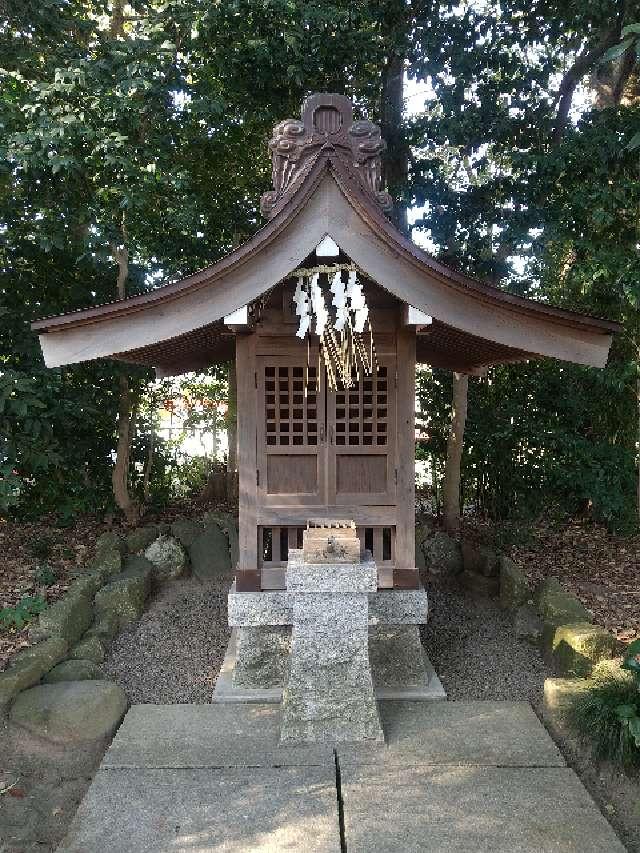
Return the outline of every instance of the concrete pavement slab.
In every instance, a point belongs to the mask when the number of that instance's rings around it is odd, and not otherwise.
[[[394,767],[364,766],[360,767],[341,767],[341,788],[347,849],[351,853],[476,853],[623,853],[625,849],[571,769],[559,767]]]
[[[364,744],[347,744],[338,746],[338,754],[341,766],[368,764],[373,763],[388,766],[425,765],[548,766],[564,766],[565,760],[527,702],[480,701],[460,702],[401,702],[389,701],[380,704],[380,712],[386,743],[384,747],[371,748]]]
[[[57,853],[192,853],[274,853],[285,850],[315,853],[338,853],[341,849],[334,775],[332,768],[316,767],[265,769],[112,769],[99,771]]]
[[[281,709],[272,705],[255,705],[247,704],[221,705],[135,705],[129,710],[101,766],[109,768],[169,768],[311,766],[334,766],[334,755],[331,745],[279,746]]]

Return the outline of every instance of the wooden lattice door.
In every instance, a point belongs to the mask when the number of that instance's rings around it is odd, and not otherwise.
[[[340,389],[327,395],[328,502],[335,506],[387,505],[395,503],[395,360],[387,356],[380,364],[373,376],[361,377],[350,389]]]
[[[263,506],[292,505],[297,506],[325,504],[327,500],[325,425],[325,402],[324,383],[318,381],[317,358],[308,366],[306,355],[282,355],[258,359],[257,383],[258,417],[257,421],[258,499]]]

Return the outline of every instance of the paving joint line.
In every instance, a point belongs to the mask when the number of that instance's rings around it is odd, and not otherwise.
[[[347,853],[347,844],[345,831],[344,812],[344,802],[342,797],[341,776],[339,757],[337,749],[334,749],[334,754],[336,778],[336,791],[339,827],[341,853]]]

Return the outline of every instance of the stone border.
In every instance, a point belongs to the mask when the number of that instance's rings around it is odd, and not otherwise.
[[[28,630],[32,645],[19,651],[0,675],[0,719],[5,719],[20,693],[42,683],[49,684],[96,679],[109,647],[119,632],[127,625],[139,619],[154,585],[179,576],[188,564],[189,536],[192,542],[214,525],[222,532],[226,539],[230,560],[237,549],[237,537],[232,516],[222,513],[207,513],[199,523],[190,519],[180,519],[171,524],[148,525],[132,529],[125,538],[113,532],[103,533],[96,542],[95,556],[73,582],[63,596],[44,610]],[[162,558],[162,548],[157,547],[165,539],[177,564],[173,569]],[[65,664],[58,677],[55,669],[61,664]]]

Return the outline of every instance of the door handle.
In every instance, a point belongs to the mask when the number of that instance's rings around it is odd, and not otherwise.
[[[329,441],[330,445],[334,445],[334,430],[333,425],[329,425]]]
[[[325,428],[323,424],[321,424],[319,428],[320,443],[324,443],[325,439]]]

